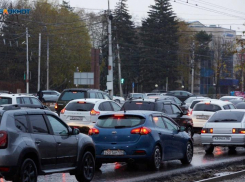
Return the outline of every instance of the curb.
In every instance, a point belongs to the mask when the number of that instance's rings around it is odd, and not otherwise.
[[[198,181],[195,182],[216,182],[222,180],[232,179],[240,176],[244,174],[245,174],[245,170],[244,170],[237,172],[233,172],[229,174],[224,175],[215,177],[202,180]]]
[[[184,169],[177,169],[170,171],[165,171],[153,174],[146,175],[139,177],[132,178],[128,179],[120,180],[120,182],[146,182],[156,180],[160,180],[164,181],[164,179],[169,178],[169,177],[179,175],[185,173],[185,174],[198,172],[204,170],[210,170],[220,168],[223,166],[223,167],[226,165],[238,164],[240,163],[244,164],[245,160],[245,157],[239,157],[231,161],[228,159],[224,161],[220,161],[218,162],[197,167],[198,166],[193,167],[191,166]],[[213,181],[217,182],[217,180],[219,178],[215,177],[213,178],[218,178],[216,179],[214,180],[212,179]],[[239,175],[239,172],[235,172],[234,175]],[[197,181],[200,182],[207,182],[205,181]],[[225,176],[218,176],[220,177],[219,180],[220,178]],[[208,179],[204,179],[207,180],[209,180]],[[245,169],[244,172],[245,174]],[[211,177],[210,179],[211,181]]]

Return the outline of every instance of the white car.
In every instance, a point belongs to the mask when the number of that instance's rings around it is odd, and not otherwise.
[[[245,116],[245,110],[235,109],[233,110],[228,110],[230,111],[224,110],[218,111],[214,114],[210,118],[206,123],[203,128],[201,132],[201,141],[203,145],[206,152],[207,153],[212,153],[214,149],[215,146],[219,146],[228,147],[229,149],[234,151],[237,146],[245,146],[245,119],[244,114]]]
[[[202,101],[196,104],[193,109],[192,114],[193,126],[194,132],[200,133],[201,131],[201,130],[208,119],[217,111],[221,110],[225,110],[236,109],[234,105],[231,103],[226,101],[216,100],[210,100],[208,101]]]
[[[204,98],[209,99],[211,99],[207,97],[197,96],[196,97],[192,96],[192,97],[187,98],[184,102],[187,107],[189,107],[194,100],[199,99],[206,99]]]
[[[87,132],[88,134],[88,130],[93,127],[97,120],[100,114],[106,113],[112,111],[119,111],[121,108],[121,106],[115,102],[111,100],[97,99],[78,99],[70,101],[61,111],[60,114],[60,118],[64,121],[70,126],[74,127],[79,128],[81,132],[85,133]]]
[[[113,100],[116,102],[120,104],[124,104],[125,100],[123,97],[117,96],[113,96]]]
[[[202,98],[198,98],[200,99],[196,99],[192,101],[189,105],[188,110],[188,115],[192,115],[192,113],[194,106],[198,103],[202,101],[207,101],[208,102],[209,101],[216,100],[218,99],[214,99]]]
[[[220,98],[220,100],[225,101],[236,100],[240,100],[244,101],[244,97],[238,96],[224,96]]]
[[[43,105],[36,97],[29,94],[30,95],[22,94],[10,94],[0,93],[0,105],[7,104],[23,104],[32,105],[43,106]]]

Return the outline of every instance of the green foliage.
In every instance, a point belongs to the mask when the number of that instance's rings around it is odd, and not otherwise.
[[[165,83],[165,78],[169,76],[169,83],[170,89],[175,89],[176,84],[175,82],[179,76],[177,72],[177,67],[178,63],[177,59],[178,41],[178,34],[177,36],[178,29],[177,22],[173,14],[171,6],[168,0],[155,0],[155,5],[152,5],[147,19],[143,20],[142,25],[140,37],[142,42],[140,67],[141,81],[144,90],[149,92],[154,89],[154,85],[157,83],[161,88]]]
[[[31,10],[29,15],[21,15],[15,16],[13,15],[6,17],[5,22],[10,22],[4,24],[2,31],[7,41],[11,40],[18,41],[18,46],[13,46],[11,47],[0,42],[1,54],[12,54],[9,56],[5,56],[1,61],[6,66],[4,70],[0,70],[2,72],[11,69],[11,76],[0,77],[0,79],[19,80],[23,80],[23,75],[26,68],[26,44],[20,44],[25,41],[25,28],[28,27],[30,37],[29,38],[29,55],[31,76],[30,87],[31,92],[35,92],[37,88],[38,52],[38,37],[40,32],[42,34],[41,47],[42,54],[41,55],[41,88],[46,88],[46,71],[47,49],[47,39],[49,39],[49,58],[50,64],[49,68],[50,78],[50,88],[53,89],[62,90],[68,87],[74,87],[73,80],[73,74],[78,66],[80,71],[90,71],[90,52],[91,48],[90,39],[87,28],[85,24],[77,13],[73,11],[73,10],[65,0],[61,6],[54,1],[40,0],[30,3],[19,0],[12,8],[30,8]],[[13,35],[15,34],[20,36]]]

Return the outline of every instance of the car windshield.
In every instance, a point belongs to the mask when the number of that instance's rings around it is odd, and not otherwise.
[[[76,102],[71,102],[73,103],[69,103],[66,107],[66,110],[69,111],[91,111],[93,109],[94,105],[95,104],[89,103],[85,103],[87,102],[82,103]]]
[[[152,102],[139,102],[135,101],[137,102],[126,102],[121,109],[122,111],[125,110],[149,110],[154,111],[154,103]]]
[[[5,104],[12,104],[12,98],[4,97],[0,97],[0,105]]]
[[[85,92],[81,91],[65,91],[62,95],[60,100],[63,101],[68,101],[76,99],[80,99],[85,98]]]
[[[143,124],[145,120],[145,118],[141,116],[129,115],[126,115],[122,116],[105,116],[99,117],[99,118],[96,124],[98,127],[105,128],[129,128],[137,126]]]
[[[227,112],[218,112],[213,115],[208,121],[209,122],[240,122],[242,121],[244,116],[244,112],[234,111],[231,111]]]
[[[215,112],[219,110],[220,110],[222,109],[218,106],[217,105],[208,103],[209,104],[204,103],[202,104],[198,104],[194,107],[193,111],[204,111],[211,112]]]

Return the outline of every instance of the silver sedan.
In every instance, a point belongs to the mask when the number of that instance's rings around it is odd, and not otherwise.
[[[245,115],[245,110],[235,109],[231,109],[233,110],[224,110],[218,111],[214,114],[209,119],[205,124],[202,130],[201,131],[201,141],[203,145],[206,152],[207,153],[212,153],[214,149],[215,146],[220,146],[229,147],[229,150],[233,151],[238,147],[245,147],[245,120],[244,113]]]

